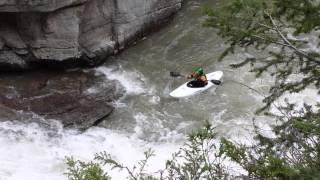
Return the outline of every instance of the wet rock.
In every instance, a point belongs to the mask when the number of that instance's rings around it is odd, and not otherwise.
[[[7,12],[15,12],[20,11],[18,12],[31,11],[48,12],[53,11],[66,6],[77,5],[75,4],[80,4],[87,1],[88,0],[1,0],[0,3],[0,11]]]
[[[10,121],[19,119],[18,113],[16,111],[9,108],[5,106],[1,105],[0,106],[0,112],[1,120],[4,121]]]
[[[144,36],[147,32],[158,28],[167,21],[180,9],[182,0],[76,0],[2,0],[0,3],[0,51],[13,51],[25,64],[30,65],[24,67],[39,67],[36,65],[45,65],[49,67],[54,67],[58,63],[58,67],[67,68],[71,66],[95,65],[99,64],[109,56],[122,49],[131,43]],[[1,63],[0,70],[5,68],[5,64]],[[14,61],[11,64],[18,62]]]
[[[115,82],[106,80],[104,76],[96,75],[92,72],[85,72],[78,70],[77,71],[67,72],[33,72],[21,74],[7,75],[0,78],[0,120],[23,120],[21,112],[29,113],[32,112],[46,119],[53,119],[61,121],[65,127],[74,126],[80,128],[86,128],[96,124],[112,113],[114,108],[112,104],[114,100],[122,95],[116,92]]]
[[[2,70],[2,71],[21,70],[28,69],[30,66],[18,55],[11,51],[0,51],[0,66]]]

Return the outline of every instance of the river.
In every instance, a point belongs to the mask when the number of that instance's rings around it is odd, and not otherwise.
[[[178,150],[185,140],[186,134],[202,126],[206,120],[214,125],[219,136],[224,136],[243,143],[251,142],[252,136],[252,119],[255,118],[257,125],[267,133],[271,132],[268,124],[274,122],[269,117],[254,115],[254,111],[262,105],[261,101],[263,97],[255,92],[233,81],[240,82],[266,94],[268,88],[273,81],[270,77],[257,78],[252,74],[248,72],[248,67],[232,70],[228,64],[242,60],[249,54],[239,52],[228,57],[223,61],[218,63],[217,59],[225,47],[224,40],[219,37],[214,29],[201,27],[201,22],[205,19],[201,14],[201,3],[209,3],[210,1],[189,0],[185,2],[183,9],[178,13],[170,24],[159,31],[144,38],[131,47],[115,57],[110,58],[105,64],[95,69],[97,73],[104,74],[106,78],[119,80],[118,91],[124,91],[125,95],[115,102],[116,108],[115,112],[97,127],[93,127],[84,132],[63,128],[59,122],[53,120],[50,124],[32,123],[26,123],[11,121],[0,123],[0,179],[17,180],[53,180],[67,179],[64,174],[66,167],[64,160],[65,156],[73,156],[77,159],[90,160],[96,152],[106,151],[119,161],[130,166],[134,164],[143,157],[143,151],[151,147],[155,152],[156,156],[152,158],[148,167],[151,172],[164,168],[166,159],[170,159],[172,153]],[[173,78],[169,76],[169,71],[178,71],[182,73],[189,73],[199,65],[203,65],[205,72],[220,70],[224,72],[224,84],[216,89],[185,99],[174,99],[169,96],[169,92],[187,80],[180,78]],[[301,95],[296,95],[294,99],[298,101],[311,99],[316,96],[316,92],[311,90]],[[124,179],[126,175],[124,172],[112,171],[111,176],[115,179]],[[34,114],[31,118],[42,119]]]

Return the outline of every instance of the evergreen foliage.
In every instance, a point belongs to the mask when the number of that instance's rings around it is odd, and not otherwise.
[[[288,0],[232,0],[230,1],[219,1],[214,8],[206,7],[203,8],[204,12],[208,17],[204,25],[218,29],[220,35],[226,39],[229,46],[221,55],[220,60],[229,54],[234,52],[238,46],[242,48],[249,53],[254,50],[260,52],[261,56],[257,57],[252,56],[247,58],[243,61],[231,66],[235,68],[250,64],[252,72],[255,72],[257,77],[265,73],[275,76],[276,82],[270,89],[270,95],[264,99],[265,105],[259,112],[268,109],[276,99],[286,93],[300,92],[309,86],[316,86],[319,90],[320,84],[320,54],[312,49],[308,47],[308,42],[301,38],[294,38],[293,35],[309,36],[314,36],[320,33],[315,32],[320,28],[320,6],[317,1],[307,0],[298,0],[294,1]],[[295,80],[289,78],[297,74],[303,75],[303,78]]]
[[[173,154],[172,160],[167,161],[166,166],[166,170],[169,174],[169,178],[174,179],[187,180],[212,179],[210,180],[227,179],[229,176],[227,170],[223,163],[227,157],[219,150],[219,146],[217,145],[216,136],[214,129],[210,123],[206,123],[204,127],[195,132],[191,133],[188,137],[187,141],[181,149],[177,153]]]
[[[75,160],[71,157],[66,157],[66,163],[68,167],[67,172],[65,173],[69,180],[107,180],[111,179],[108,175],[108,174],[103,171],[100,165],[100,164],[92,162],[85,162],[77,160]]]
[[[272,128],[276,138],[265,137],[259,132],[259,128],[255,126],[257,134],[256,138],[258,143],[251,147],[243,147],[223,138],[222,145],[227,156],[247,170],[249,177],[261,179],[320,179],[319,139],[320,140],[319,132],[320,121],[319,106],[311,106],[306,104],[300,109],[295,105],[286,100],[286,105],[277,108],[279,113],[274,114],[267,111],[283,94],[298,93],[309,87],[316,87],[319,94],[320,80],[320,53],[314,50],[303,37],[315,37],[319,42],[320,12],[320,2],[313,0],[298,0],[294,1],[286,0],[232,0],[227,2],[218,3],[214,8],[204,7],[204,12],[208,17],[204,25],[218,29],[220,35],[227,39],[229,46],[221,55],[220,60],[242,47],[246,52],[258,51],[259,56],[250,56],[240,63],[231,65],[235,69],[249,64],[253,73],[258,77],[265,73],[275,77],[275,84],[269,89],[269,94],[264,100],[265,105],[256,113],[266,112],[264,113],[273,117],[279,122]],[[318,47],[319,43],[314,45]]]

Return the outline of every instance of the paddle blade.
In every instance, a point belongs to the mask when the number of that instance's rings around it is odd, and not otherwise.
[[[219,80],[210,80],[213,84],[218,85],[222,84],[221,83],[221,81]]]
[[[170,76],[175,77],[183,76],[178,72],[170,72]]]

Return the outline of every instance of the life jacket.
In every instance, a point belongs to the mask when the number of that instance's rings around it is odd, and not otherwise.
[[[206,85],[208,82],[206,76],[204,73],[200,74],[199,75],[199,71],[198,73],[197,71],[193,73],[192,76],[194,79],[194,80],[199,81],[203,81]]]

